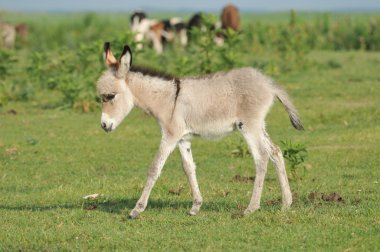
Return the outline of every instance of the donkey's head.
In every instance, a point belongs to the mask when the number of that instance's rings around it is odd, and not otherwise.
[[[100,97],[102,105],[101,127],[107,132],[114,130],[128,114],[134,106],[133,96],[126,81],[128,72],[130,68],[132,60],[132,55],[130,49],[126,44],[118,62],[111,52],[110,43],[106,42],[104,45],[104,59],[108,69],[102,74],[97,83],[97,92]]]

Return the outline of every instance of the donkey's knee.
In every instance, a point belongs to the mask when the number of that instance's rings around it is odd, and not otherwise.
[[[275,164],[276,169],[281,169],[284,165],[284,161],[282,152],[280,148],[276,145],[272,143],[270,143],[270,144],[268,147],[268,153],[270,158]]]
[[[273,160],[281,187],[282,197],[282,201],[283,209],[288,209],[292,203],[292,196],[286,171],[285,166],[283,155],[281,150],[277,145],[273,144],[271,144],[271,159]]]
[[[280,148],[278,148],[280,147],[276,145],[272,143],[271,142],[270,149],[270,155],[275,158],[281,158],[282,156],[282,152]]]

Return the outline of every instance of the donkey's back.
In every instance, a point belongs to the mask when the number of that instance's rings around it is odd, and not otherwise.
[[[234,104],[238,105],[244,98],[244,102],[258,105],[262,100],[272,99],[275,95],[275,90],[273,82],[270,78],[266,76],[256,69],[249,67],[244,68],[234,69],[229,71],[216,73],[197,77],[184,78],[181,82],[181,91],[184,91],[181,95],[194,102],[207,102],[211,100],[218,103],[228,101],[229,105]]]

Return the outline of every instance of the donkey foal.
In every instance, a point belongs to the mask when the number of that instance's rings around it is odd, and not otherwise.
[[[254,158],[256,170],[256,176],[251,200],[244,214],[252,213],[259,208],[263,185],[269,159],[274,163],[281,187],[283,208],[288,208],[292,202],[292,197],[281,151],[276,145],[272,143],[265,129],[265,118],[276,96],[283,105],[293,126],[299,130],[303,129],[299,116],[284,90],[274,84],[272,80],[253,68],[243,68],[199,77],[177,78],[171,76],[148,72],[131,67],[132,55],[130,48],[126,45],[118,62],[111,52],[109,43],[105,43],[104,50],[104,59],[108,68],[98,80],[97,89],[102,101],[101,127],[108,132],[113,131],[128,114],[135,105],[155,117],[161,128],[162,137],[159,149],[150,167],[147,180],[140,198],[135,207],[130,213],[130,218],[135,218],[145,210],[152,189],[161,172],[166,160],[177,145],[181,154],[183,167],[190,184],[193,200],[193,204],[189,214],[196,216],[203,202],[196,177],[196,167],[192,157],[190,140],[192,136],[199,136],[209,138],[219,137],[238,128],[244,137]]]

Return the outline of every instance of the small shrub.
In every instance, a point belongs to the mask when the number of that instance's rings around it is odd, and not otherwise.
[[[17,62],[17,60],[15,56],[13,51],[7,50],[1,50],[0,48],[0,80],[3,79],[4,79],[10,75],[11,75],[13,68],[13,67]]]
[[[341,68],[342,66],[338,61],[330,59],[330,60],[327,61],[327,64],[328,68],[335,69]]]
[[[290,171],[293,179],[297,179],[301,178],[301,176],[299,170],[301,169],[305,171],[304,161],[307,159],[308,153],[304,144],[295,144],[293,143],[289,140],[283,140],[285,141],[281,141],[283,152],[283,154],[284,158],[288,161]]]
[[[14,80],[8,80],[4,81],[0,81],[0,106],[2,106],[6,104],[11,101],[27,101],[31,99],[34,95],[34,90],[33,86],[29,83],[25,83]]]

